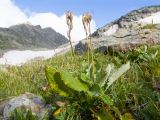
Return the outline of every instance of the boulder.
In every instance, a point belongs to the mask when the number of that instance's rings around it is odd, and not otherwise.
[[[146,23],[141,21],[145,18],[147,18],[154,14],[157,14],[157,12],[160,12],[160,7],[159,5],[157,6],[150,6],[146,7],[136,10],[132,11],[116,20],[96,30],[91,36],[91,38],[93,46],[94,49],[98,49],[101,52],[105,53],[111,50],[112,51],[125,51],[129,49],[133,49],[138,46],[146,44],[147,45],[155,44],[159,44],[160,42],[160,38],[159,40],[160,34],[160,23],[156,23],[156,20],[151,21],[153,23]],[[82,40],[79,44],[76,45],[76,47],[75,51],[82,53],[85,51],[85,45],[87,42],[86,40]],[[151,27],[147,27],[147,25],[151,26]],[[152,26],[152,24],[153,25],[153,29]]]
[[[3,119],[6,120],[10,117],[11,113],[13,113],[15,109],[19,109],[23,111],[31,110],[32,113],[38,115],[38,118],[41,119],[47,114],[48,114],[48,112],[50,108],[50,107],[46,105],[45,101],[41,98],[31,93],[26,93],[24,94],[23,94],[10,100],[4,107],[3,114]]]
[[[76,53],[81,54],[82,54],[88,50],[88,46],[87,43],[83,43],[80,41],[75,47],[75,49]]]

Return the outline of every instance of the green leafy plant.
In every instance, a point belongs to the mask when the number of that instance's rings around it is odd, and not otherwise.
[[[142,29],[157,29],[156,26],[156,24],[148,24],[144,26],[143,25]]]
[[[88,75],[84,74],[80,76],[74,76],[74,74],[66,71],[67,70],[57,70],[50,66],[46,67],[46,75],[50,85],[52,89],[64,99],[69,102],[67,103],[65,110],[69,105],[75,106],[77,112],[74,113],[73,116],[77,116],[77,114],[83,113],[83,112],[87,114],[87,111],[90,112],[90,116],[92,113],[96,117],[99,115],[95,112],[98,106],[99,106],[103,107],[98,109],[108,109],[114,105],[114,101],[111,99],[109,95],[105,94],[108,88],[124,73],[130,68],[130,63],[128,62],[127,64],[123,65],[118,69],[114,69],[113,67],[114,66],[109,64],[106,70],[106,75],[103,79],[94,81],[90,80],[89,81]],[[101,103],[102,105],[102,106],[100,105]]]
[[[12,116],[8,119],[11,120],[38,120],[38,116],[33,114],[32,114],[31,110],[23,111],[19,109],[15,109],[11,115]]]

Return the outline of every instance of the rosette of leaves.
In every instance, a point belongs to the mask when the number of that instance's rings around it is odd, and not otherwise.
[[[74,74],[69,72],[65,70],[58,70],[50,66],[47,66],[45,71],[47,79],[50,85],[51,89],[64,99],[69,103],[62,107],[66,107],[71,105],[68,104],[72,104],[72,106],[76,106],[75,112],[76,116],[80,113],[79,112],[87,110],[91,111],[94,115],[94,117],[98,118],[100,120],[101,116],[105,112],[111,115],[113,119],[114,118],[111,113],[106,109],[110,109],[113,108],[114,104],[113,100],[110,96],[106,94],[106,92],[111,85],[123,74],[128,70],[130,69],[130,62],[129,62],[116,69],[114,68],[112,64],[109,64],[107,68],[106,69],[106,75],[101,79],[100,80],[96,79],[95,81],[89,80],[88,75],[83,73],[79,76],[75,76]],[[119,116],[119,118],[122,117],[119,112],[118,109],[113,109]],[[96,109],[100,112],[96,113]],[[95,107],[98,106],[97,108],[92,108]]]

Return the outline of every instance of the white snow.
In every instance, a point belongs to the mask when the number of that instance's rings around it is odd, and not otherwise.
[[[119,25],[116,24],[112,25],[105,33],[104,31],[104,35],[108,35],[107,36],[114,34],[118,29],[118,26]]]
[[[159,24],[160,22],[160,12],[155,13],[151,14],[151,16],[144,18],[139,20],[139,23],[151,24],[153,21],[153,24]]]
[[[70,49],[70,46],[69,45],[65,45],[62,47],[58,48],[54,50],[50,50],[38,51],[26,50],[24,51],[14,50],[6,52],[0,59],[0,65],[21,65],[31,60],[33,60],[37,58],[46,59],[53,57],[56,54],[58,54],[62,52],[62,53]],[[73,46],[77,44],[79,42],[73,42]]]
[[[57,49],[55,50],[39,51],[35,51],[27,50],[23,51],[13,50],[8,52],[4,54],[2,58],[0,58],[0,64],[3,65],[20,65],[25,63],[30,60],[32,60],[36,58],[40,58],[45,59],[49,58],[55,55],[55,53],[59,52],[60,50],[61,52],[61,49]]]

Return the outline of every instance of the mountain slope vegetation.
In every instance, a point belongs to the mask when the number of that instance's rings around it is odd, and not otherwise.
[[[34,26],[27,24],[22,24],[18,25],[12,26],[9,28],[0,28],[0,48],[1,50],[12,49],[22,49],[20,50],[29,49],[45,48],[52,49],[57,48],[57,47],[66,43],[67,43],[68,40],[62,35],[51,28],[46,28],[42,29],[41,26]]]
[[[128,17],[123,17],[120,19],[124,26],[119,27],[116,31],[111,35],[106,34],[107,28],[94,33],[91,37],[87,37],[87,40],[82,41],[82,42],[90,40],[90,48],[91,48],[92,41],[95,48],[102,47],[100,51],[96,49],[89,49],[85,47],[81,47],[89,52],[83,52],[83,54],[79,54],[76,51],[73,57],[71,50],[65,54],[56,56],[53,58],[43,61],[42,60],[36,61],[31,61],[21,66],[0,66],[0,103],[15,96],[17,96],[26,92],[30,92],[43,97],[47,103],[51,105],[51,114],[49,115],[50,119],[61,120],[159,120],[160,116],[160,52],[159,37],[157,37],[160,33],[159,29],[157,24],[145,24],[143,27],[134,22],[132,23],[137,26],[126,27],[127,21],[130,17],[133,18],[137,13],[148,12],[147,16],[155,12],[160,11],[159,6],[146,7],[128,14]],[[133,47],[129,40],[136,43]],[[125,47],[120,45],[123,40]],[[16,113],[15,118],[21,116]],[[114,25],[113,28],[117,28]],[[109,42],[113,42],[110,45]]]

